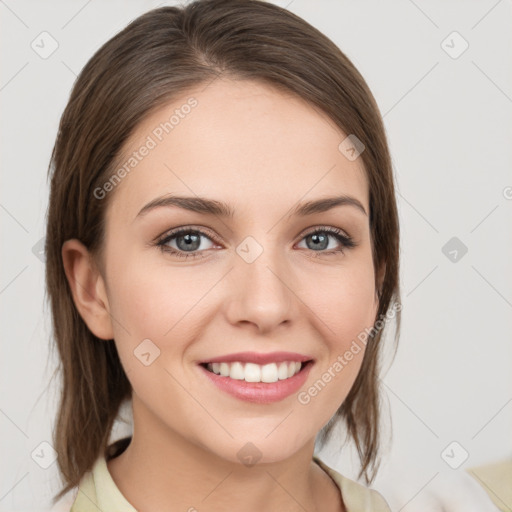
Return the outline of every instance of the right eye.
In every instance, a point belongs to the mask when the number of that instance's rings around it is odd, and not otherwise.
[[[213,247],[202,247],[204,244],[201,239],[206,239],[213,243],[212,237],[200,230],[186,227],[187,228],[182,227],[169,232],[161,239],[156,243],[161,249],[163,251],[182,258],[193,258],[200,257],[200,253]],[[174,247],[170,244],[174,244]]]

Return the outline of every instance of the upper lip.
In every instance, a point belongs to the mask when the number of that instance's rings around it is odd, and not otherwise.
[[[262,365],[275,362],[293,361],[304,362],[314,359],[310,356],[292,352],[281,352],[262,353],[252,352],[243,352],[228,354],[200,361],[199,364],[229,362],[238,362],[253,363]]]

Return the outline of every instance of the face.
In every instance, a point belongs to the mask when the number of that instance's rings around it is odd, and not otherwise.
[[[369,225],[368,186],[361,158],[350,160],[337,148],[346,137],[329,118],[300,99],[255,82],[218,80],[182,96],[141,123],[123,150],[119,184],[103,187],[112,196],[107,208],[104,277],[115,342],[121,361],[133,388],[134,427],[138,435],[148,435],[154,425],[230,461],[239,461],[247,442],[256,446],[262,462],[283,461],[311,441],[344,401],[360,369],[365,347],[356,337],[375,322],[377,304]],[[340,196],[346,199],[329,208],[300,208],[310,203]],[[198,199],[215,202],[208,207]]]

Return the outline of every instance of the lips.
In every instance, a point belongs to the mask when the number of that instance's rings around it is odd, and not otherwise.
[[[293,361],[304,362],[314,359],[310,356],[292,352],[277,352],[267,353],[245,352],[238,353],[233,353],[200,361],[200,364],[230,362],[253,363],[262,365],[270,363],[275,363],[287,361]]]
[[[304,383],[314,362],[310,356],[288,352],[277,352],[265,354],[250,352],[244,352],[216,357],[199,363],[202,373],[206,375],[209,381],[221,390],[239,399],[252,402],[267,403],[278,401],[283,399],[297,391]]]

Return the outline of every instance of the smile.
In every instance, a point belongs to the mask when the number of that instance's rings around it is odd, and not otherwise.
[[[276,352],[269,354],[260,354],[247,352],[222,356],[199,362],[201,372],[214,387],[240,400],[265,404],[280,401],[299,391],[306,381],[314,362],[310,356],[288,352]]]
[[[278,363],[271,363],[263,365],[252,363],[243,363],[239,361],[230,363],[226,362],[207,363],[206,368],[207,370],[223,377],[227,377],[237,380],[243,380],[247,382],[256,382],[273,383],[279,380],[285,380],[291,378],[301,370],[303,363],[296,361],[286,361]]]

